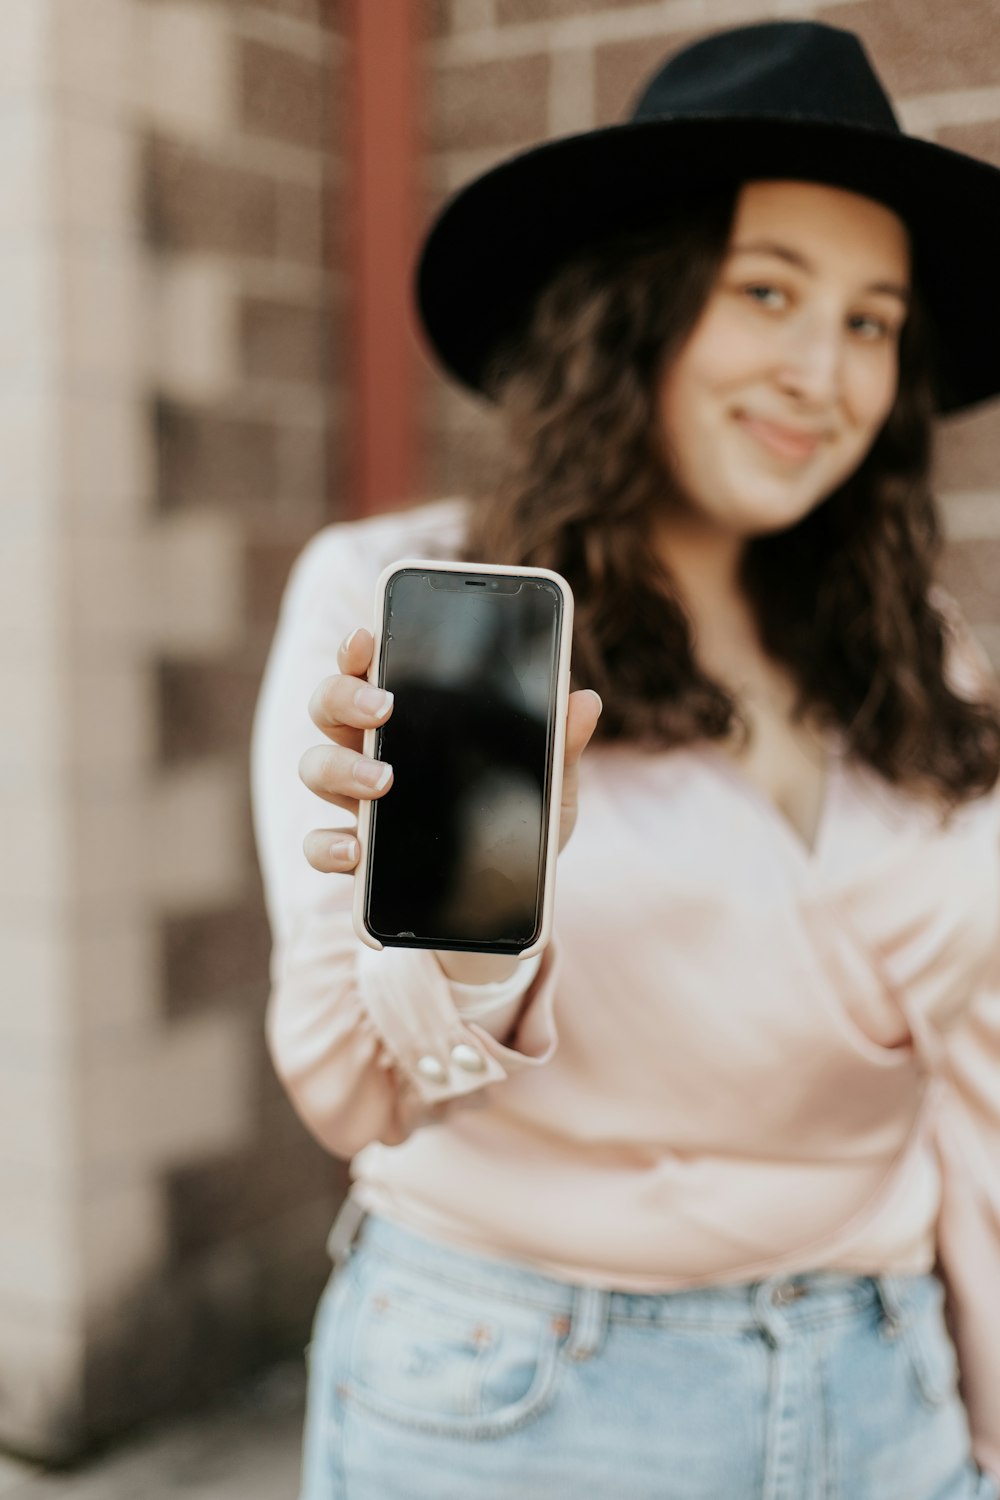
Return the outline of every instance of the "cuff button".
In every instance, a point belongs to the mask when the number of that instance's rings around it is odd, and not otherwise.
[[[451,1050],[451,1059],[456,1066],[468,1072],[482,1072],[485,1068],[485,1062],[479,1051],[467,1044],[461,1043],[454,1046]]]
[[[427,1054],[421,1057],[416,1064],[416,1068],[423,1078],[434,1083],[440,1084],[445,1082],[447,1078],[447,1072],[444,1066],[435,1056]]]

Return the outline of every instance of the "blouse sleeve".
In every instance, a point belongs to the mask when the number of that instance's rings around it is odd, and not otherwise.
[[[946,1287],[948,1313],[959,1359],[963,1397],[968,1410],[976,1460],[1000,1482],[1000,943],[996,944],[990,970],[960,1017],[949,1025],[925,1023],[914,1036],[935,1080],[934,1141],[941,1169],[942,1199],[937,1232],[939,1267]],[[970,696],[995,697],[996,683],[989,661],[952,598],[938,591],[935,600],[945,617],[951,639],[949,674],[958,690]]]
[[[352,925],[353,876],[314,871],[305,858],[302,841],[311,828],[345,820],[342,812],[313,795],[297,775],[301,754],[323,738],[308,715],[308,702],[319,681],[336,671],[336,648],[355,625],[369,623],[378,568],[359,536],[365,525],[329,527],[312,538],[292,568],[258,699],[251,744],[251,780],[254,826],[272,935],[271,987],[265,1032],[273,1062],[299,1116],[319,1141],[334,1154],[348,1158],[369,1142],[395,1143],[466,1096],[549,1060],[557,1041],[552,1011],[556,958],[550,945],[530,986],[508,1046],[462,1011],[468,991],[453,989],[431,951],[388,948],[377,952],[359,941]]]

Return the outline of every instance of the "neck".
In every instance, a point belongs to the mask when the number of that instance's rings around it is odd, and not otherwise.
[[[707,643],[744,635],[751,613],[739,583],[739,570],[745,546],[743,537],[706,525],[696,517],[672,516],[659,527],[654,537],[654,547],[661,562],[667,570],[700,641]]]

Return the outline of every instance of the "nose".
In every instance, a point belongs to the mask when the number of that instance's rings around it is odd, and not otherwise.
[[[784,342],[777,370],[777,379],[782,391],[802,402],[818,406],[832,404],[841,395],[845,339],[841,320],[817,311],[786,328],[787,338]]]

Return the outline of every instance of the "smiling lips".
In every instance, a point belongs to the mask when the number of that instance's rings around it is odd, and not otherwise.
[[[781,459],[791,462],[801,462],[811,457],[820,445],[823,435],[818,432],[789,427],[741,412],[736,415],[741,425],[767,452]]]

